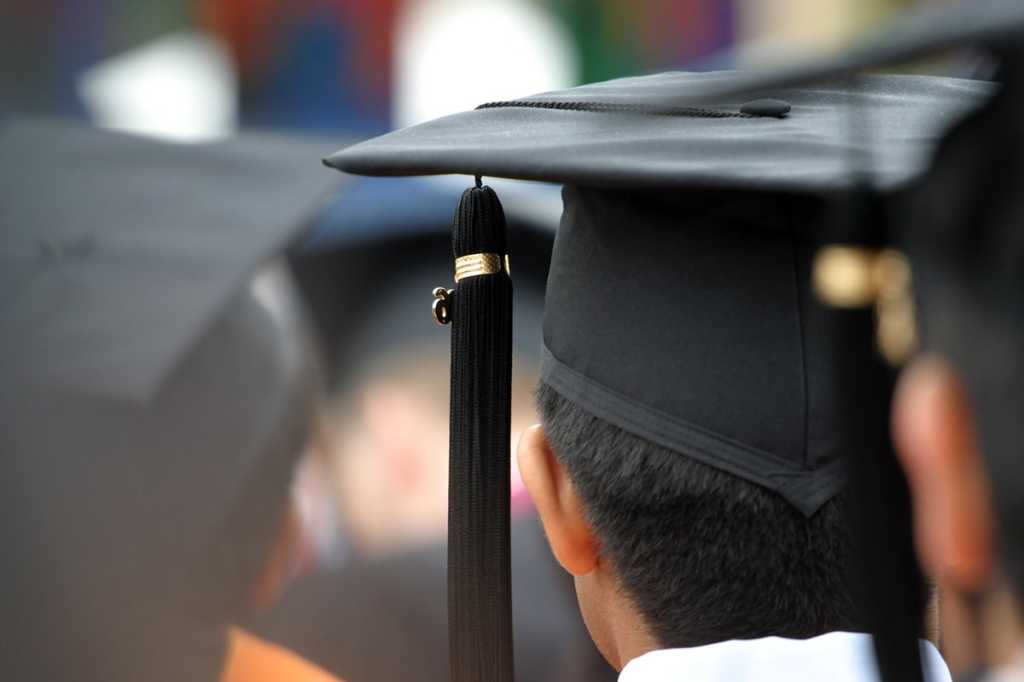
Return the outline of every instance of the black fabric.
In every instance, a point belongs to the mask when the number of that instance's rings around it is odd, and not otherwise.
[[[814,300],[808,293],[808,269],[821,216],[819,203],[794,197],[728,192],[680,192],[670,199],[658,193],[613,192],[574,187],[564,189],[565,212],[553,253],[546,300],[542,370],[545,381],[578,405],[634,434],[779,492],[808,515],[841,489],[843,478],[842,458],[849,453],[834,432],[837,399],[823,351],[828,337]]]
[[[325,569],[299,580],[268,613],[262,614],[252,624],[257,632],[286,646],[345,680],[386,680],[390,682],[439,682],[449,675],[445,578],[447,561],[445,544],[439,543],[381,559],[359,561],[334,569]],[[513,619],[515,640],[515,668],[519,679],[534,682],[612,682],[618,677],[592,644],[578,611],[571,578],[554,561],[540,525],[533,517],[512,524]]]
[[[452,327],[450,441],[448,508],[448,600],[451,682],[513,682],[510,539],[510,467],[512,336],[512,281],[505,271],[460,279],[452,295],[451,322]],[[455,214],[452,236],[454,258],[478,254],[497,254],[502,257],[507,253],[506,223],[501,205],[493,189],[478,186],[465,191]]]
[[[993,92],[990,83],[921,76],[868,76],[855,92],[842,83],[759,92],[757,96],[789,101],[793,109],[786,118],[712,118],[517,108],[492,108],[457,114],[378,137],[334,153],[325,162],[342,171],[371,175],[465,174],[538,180],[583,186],[655,188],[693,186],[828,192],[849,188],[853,183],[848,161],[855,151],[868,151],[877,165],[872,180],[885,187],[901,184],[919,175],[930,151],[930,141]],[[528,101],[597,101],[609,103],[657,103],[714,85],[723,89],[744,79],[742,73],[672,73],[622,79],[529,97]],[[860,141],[849,139],[847,113],[853,105],[871,110],[870,150],[856,149]],[[743,97],[697,102],[702,106],[738,111],[745,101]]]
[[[919,640],[923,629],[926,592],[915,552],[909,492],[905,478],[893,451],[890,422],[890,406],[896,372],[876,350],[874,311],[869,308],[848,310],[833,310],[830,314],[836,335],[845,340],[843,352],[834,347],[832,364],[837,370],[835,388],[840,398],[841,420],[836,432],[857,455],[850,458],[849,514],[857,553],[851,567],[858,587],[856,598],[864,607],[868,627],[874,636],[873,643],[882,682],[920,682],[922,675]]]

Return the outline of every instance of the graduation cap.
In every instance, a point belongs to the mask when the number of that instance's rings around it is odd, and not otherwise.
[[[2,544],[8,671],[19,679],[215,679],[223,663],[224,627],[268,547],[258,533],[235,536],[255,523],[272,534],[283,513],[291,470],[311,435],[317,371],[294,291],[280,256],[299,234],[335,182],[318,170],[311,151],[324,142],[257,136],[206,146],[170,145],[59,122],[12,121],[0,128],[0,150],[8,161],[0,171],[0,305],[1,449],[4,453]]]
[[[496,102],[364,142],[332,155],[324,162],[343,171],[375,175],[465,174],[478,177],[456,209],[453,231],[455,287],[435,289],[435,316],[452,327],[452,408],[449,543],[449,617],[453,680],[511,680],[507,564],[507,418],[510,267],[500,203],[481,175],[562,183],[565,209],[552,256],[544,320],[542,374],[546,383],[591,413],[643,438],[774,491],[808,516],[842,489],[847,461],[878,442],[857,432],[868,421],[884,424],[892,373],[879,368],[879,381],[856,381],[864,362],[874,362],[874,348],[847,342],[874,332],[873,316],[858,315],[839,322],[817,304],[809,283],[816,246],[834,230],[877,242],[882,227],[878,197],[914,182],[924,171],[936,137],[993,95],[990,84],[920,76],[866,76],[853,86],[844,82],[752,92],[747,74],[667,74],[618,80],[504,102]],[[853,209],[840,221],[828,207],[834,201]],[[908,587],[909,598],[920,601],[920,590]]]

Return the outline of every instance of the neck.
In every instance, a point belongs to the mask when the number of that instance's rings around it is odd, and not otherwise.
[[[618,628],[614,640],[614,659],[609,659],[617,670],[621,670],[628,662],[645,654],[663,648],[649,633],[644,623],[637,623],[629,623],[626,627]]]
[[[582,613],[593,639],[604,657],[616,670],[620,670],[630,661],[649,652],[662,648],[660,644],[650,631],[644,619],[614,578],[600,571],[576,578],[576,586]],[[583,595],[600,594],[600,599],[588,599]]]

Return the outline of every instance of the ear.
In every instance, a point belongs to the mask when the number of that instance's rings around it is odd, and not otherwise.
[[[966,392],[952,369],[938,357],[925,357],[916,361],[901,376],[893,404],[893,433],[897,452],[907,476],[912,493],[915,519],[915,535],[919,556],[926,570],[962,590],[975,591],[984,586],[991,577],[993,561],[993,517],[988,479],[975,437],[974,422]]]
[[[598,560],[597,542],[585,517],[582,504],[566,472],[552,450],[541,425],[537,424],[526,429],[520,439],[517,453],[520,471],[525,485],[532,498],[541,520],[554,556],[563,567],[574,576],[580,576],[590,573],[596,568]]]

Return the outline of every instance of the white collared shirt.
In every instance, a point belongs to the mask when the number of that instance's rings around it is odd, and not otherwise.
[[[657,650],[632,659],[620,672],[619,682],[747,682],[799,682],[820,680],[828,682],[864,682],[878,680],[870,634],[834,632],[806,640],[772,637],[753,640],[736,640],[690,648]],[[926,682],[951,682],[950,674],[938,651],[930,642],[921,641],[921,653]]]

